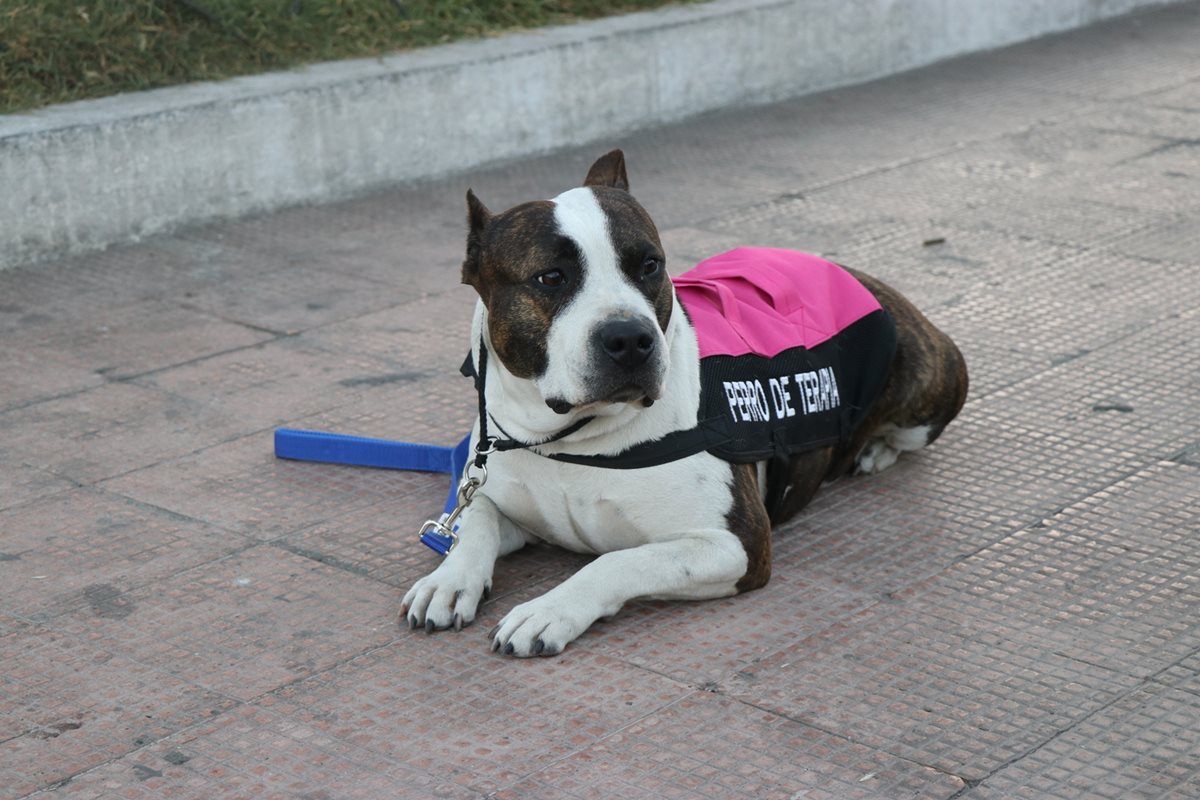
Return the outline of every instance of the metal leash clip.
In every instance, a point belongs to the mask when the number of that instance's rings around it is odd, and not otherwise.
[[[427,520],[419,529],[419,539],[421,543],[443,556],[452,551],[459,541],[456,523],[461,514],[469,507],[477,490],[487,481],[487,467],[468,464],[464,470],[464,475],[458,486],[456,504],[449,513],[436,520]],[[479,476],[471,475],[472,468],[479,470]]]

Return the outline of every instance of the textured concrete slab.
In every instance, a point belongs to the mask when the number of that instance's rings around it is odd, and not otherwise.
[[[0,592],[2,606],[26,619],[43,621],[67,612],[85,609],[89,615],[109,619],[126,619],[137,607],[127,592],[197,565],[205,564],[246,547],[249,541],[240,536],[91,489],[74,489],[0,513],[0,526],[4,531],[5,580]]]
[[[234,700],[200,688],[183,678],[164,673],[134,658],[114,654],[68,634],[37,626],[15,626],[0,633],[0,712],[4,719],[0,782],[6,797],[17,797],[60,783],[99,764],[109,762],[176,731],[218,715],[236,706]]]
[[[762,708],[970,781],[977,782],[1138,685],[1137,679],[1069,659],[1049,649],[1007,639],[996,630],[977,625],[950,626],[941,621],[935,627],[917,611],[882,603],[829,631],[784,650],[738,675],[728,694]]]
[[[562,671],[552,660],[525,664],[508,662],[499,669],[486,648],[449,648],[435,638],[432,652],[421,653],[402,642],[342,666],[338,679],[321,684],[313,683],[276,693],[269,707],[339,739],[355,737],[354,731],[368,730],[378,734],[360,739],[359,747],[384,758],[408,764],[485,795],[572,754],[694,692],[689,686],[601,655],[591,654],[575,662],[569,695],[558,694],[564,688]],[[404,682],[392,679],[398,669],[408,677]],[[411,633],[410,637],[426,641],[425,633]]]
[[[583,798],[595,796],[642,798],[723,798],[727,797],[840,799],[913,797],[940,798],[955,796],[966,784],[952,776],[714,694],[700,692],[647,717],[598,744],[533,775],[494,797],[506,800],[520,798]]]
[[[963,346],[973,383],[965,411],[937,443],[874,477],[836,482],[775,536],[772,582],[759,591],[711,603],[634,602],[552,659],[521,662],[489,653],[487,632],[515,605],[547,592],[589,559],[541,546],[502,559],[475,626],[429,635],[396,623],[401,594],[439,558],[413,541],[414,529],[443,504],[445,476],[275,460],[270,433],[275,424],[450,444],[471,427],[476,402],[457,368],[466,349],[472,290],[457,285],[467,184],[496,209],[576,184],[596,154],[594,146],[339,203],[238,220],[0,276],[0,797],[793,798],[1194,798],[1200,778],[1200,538],[1200,248],[1200,164],[1195,159],[1200,5],[1191,2],[1050,40],[754,110],[720,113],[604,143],[625,147],[635,191],[661,222],[672,271],[730,246],[750,243],[815,249],[895,283]]]
[[[1195,722],[1200,712],[1200,701],[1194,683],[1178,689],[1154,683],[1123,697],[1093,715],[1042,748],[981,785],[971,796],[993,800],[1013,798],[1169,798],[1179,800],[1195,796],[1200,787],[1196,766],[1200,751]]]

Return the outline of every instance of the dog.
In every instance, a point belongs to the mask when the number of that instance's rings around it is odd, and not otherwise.
[[[414,585],[402,599],[400,619],[429,632],[467,627],[489,595],[495,560],[538,540],[597,557],[551,591],[513,608],[490,633],[492,650],[519,657],[557,655],[598,620],[613,616],[632,598],[699,600],[730,596],[764,586],[770,577],[772,528],[804,508],[822,484],[849,473],[877,473],[894,463],[899,454],[931,444],[963,407],[968,389],[967,366],[957,346],[896,291],[870,276],[797,253],[867,308],[874,327],[856,327],[859,352],[845,363],[795,372],[788,364],[771,375],[715,376],[715,398],[700,399],[706,377],[691,304],[680,304],[685,290],[667,275],[665,255],[654,221],[630,193],[623,152],[617,149],[596,160],[580,187],[494,215],[469,189],[467,246],[461,279],[478,293],[471,331],[471,355],[482,403],[471,444],[488,457],[486,479],[457,519],[457,542],[437,568]],[[823,416],[840,420],[836,434],[810,433],[806,447],[792,446],[783,422]],[[836,372],[875,363],[864,393]],[[783,251],[738,251],[725,271],[736,276],[748,256],[792,258]],[[733,454],[724,452],[743,427],[770,430]],[[748,353],[718,356],[726,366],[750,359],[752,369],[771,369],[774,362]],[[512,448],[500,449],[481,429],[499,431]],[[719,322],[733,313],[708,307],[703,313]],[[719,430],[696,432],[708,413]]]

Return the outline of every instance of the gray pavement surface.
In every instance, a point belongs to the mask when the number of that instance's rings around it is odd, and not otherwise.
[[[860,86],[748,111],[721,113],[546,158],[344,202],[227,223],[0,276],[0,797],[159,798],[1197,798],[1200,787],[1200,3],[1186,4]],[[674,271],[734,244],[790,246],[827,254],[895,283],[959,342],[972,367],[972,397],[942,439],[877,477],[839,481],[776,535],[774,578],[765,589],[716,603],[635,603],[554,658],[519,661],[490,654],[486,632],[510,607],[562,581],[584,558],[534,547],[502,561],[481,620],[463,632],[427,635],[400,628],[394,619],[402,591],[437,562],[411,535],[443,499],[444,477],[274,460],[270,432],[277,424],[449,444],[471,424],[470,385],[457,376],[473,295],[457,283],[468,184],[494,209],[575,185],[595,155],[617,144],[626,150],[634,191],[659,222]]]

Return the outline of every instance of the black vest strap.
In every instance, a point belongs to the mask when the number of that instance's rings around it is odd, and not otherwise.
[[[721,446],[731,439],[718,418],[704,421],[690,429],[674,431],[659,439],[642,442],[614,455],[576,455],[561,453],[545,455],[551,459],[568,463],[614,469],[637,469],[656,466],[685,458]]]

